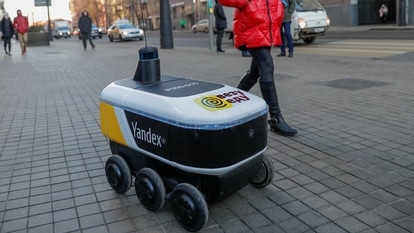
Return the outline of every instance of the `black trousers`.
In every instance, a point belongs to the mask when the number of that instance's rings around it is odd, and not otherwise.
[[[216,44],[217,50],[221,50],[223,48],[221,48],[223,36],[224,36],[224,29],[217,29],[217,33]]]
[[[274,82],[274,66],[273,59],[271,53],[271,47],[261,47],[259,48],[249,48],[248,50],[252,56],[252,60],[250,68],[250,72],[249,79],[252,81],[257,82],[259,78],[260,78],[259,82],[263,82],[267,83],[270,82]]]
[[[11,37],[4,37],[6,36],[2,37],[4,45],[4,48],[5,52],[10,52],[11,48]],[[6,49],[7,47],[7,51]]]
[[[88,48],[87,47],[87,40],[88,40],[91,46],[94,47],[94,45],[92,41],[91,33],[82,33],[81,36],[82,36],[82,40],[84,49]]]

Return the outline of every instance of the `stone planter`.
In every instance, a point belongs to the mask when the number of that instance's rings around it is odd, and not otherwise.
[[[28,32],[28,45],[29,47],[34,46],[48,46],[50,45],[49,34],[50,33],[44,32]]]

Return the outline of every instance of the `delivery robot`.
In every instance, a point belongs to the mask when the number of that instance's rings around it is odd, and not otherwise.
[[[261,188],[270,184],[274,175],[274,167],[269,157],[264,154],[267,147],[267,118],[268,108],[263,99],[242,90],[226,85],[160,74],[160,66],[157,48],[145,46],[139,50],[139,61],[134,77],[113,82],[104,89],[100,96],[100,113],[101,129],[104,136],[109,139],[110,148],[113,155],[108,158],[105,165],[105,172],[108,182],[114,191],[121,194],[129,190],[134,179],[136,195],[145,208],[153,212],[161,209],[166,201],[171,202],[174,215],[182,227],[189,231],[198,231],[208,222],[208,203],[214,203],[236,192],[248,184]]]

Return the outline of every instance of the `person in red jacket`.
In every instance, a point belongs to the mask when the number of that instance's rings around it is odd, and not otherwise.
[[[28,38],[27,34],[29,27],[28,18],[22,15],[22,14],[21,10],[17,10],[17,17],[14,18],[14,20],[13,24],[17,33],[19,42],[20,42],[22,54],[23,55],[27,52],[26,48],[27,46]]]
[[[269,112],[270,118],[268,121],[271,130],[284,136],[293,136],[297,134],[297,130],[293,129],[285,122],[280,109],[274,79],[274,65],[271,53],[271,48],[275,46],[280,46],[282,42],[280,32],[281,23],[284,15],[284,5],[278,0],[218,0],[224,6],[236,8],[233,21],[234,44],[236,48],[241,49],[245,48],[250,52],[252,59],[250,68],[242,77],[237,88],[248,91],[259,81],[260,88],[263,98],[269,107]]]

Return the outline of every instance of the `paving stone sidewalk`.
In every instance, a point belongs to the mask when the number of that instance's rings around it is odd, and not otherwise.
[[[273,183],[262,190],[247,186],[223,201],[209,206],[209,222],[200,232],[224,232],[228,233],[255,232],[336,232],[414,232],[414,83],[412,79],[412,60],[393,62],[392,58],[378,59],[322,56],[316,55],[296,55],[291,59],[275,57],[276,69],[276,83],[283,113],[289,124],[299,130],[299,135],[289,138],[269,133],[267,154],[272,158],[276,171]],[[45,233],[76,232],[122,233],[137,232],[184,232],[175,219],[170,205],[156,212],[147,211],[138,201],[133,187],[124,195],[116,194],[107,183],[103,167],[107,158],[111,155],[107,141],[101,134],[99,124],[99,95],[102,89],[115,80],[132,77],[137,64],[137,52],[144,42],[108,43],[98,40],[95,52],[90,49],[84,52],[80,42],[74,39],[53,41],[50,47],[30,47],[26,56],[20,56],[17,44],[13,44],[13,56],[0,56],[0,233],[13,232]],[[249,66],[251,60],[241,57],[239,51],[228,47],[225,54],[203,49],[178,47],[173,49],[159,49],[161,73],[227,84],[236,86],[239,78]],[[250,91],[261,96],[257,86]],[[156,43],[159,38],[150,38],[150,42]]]

